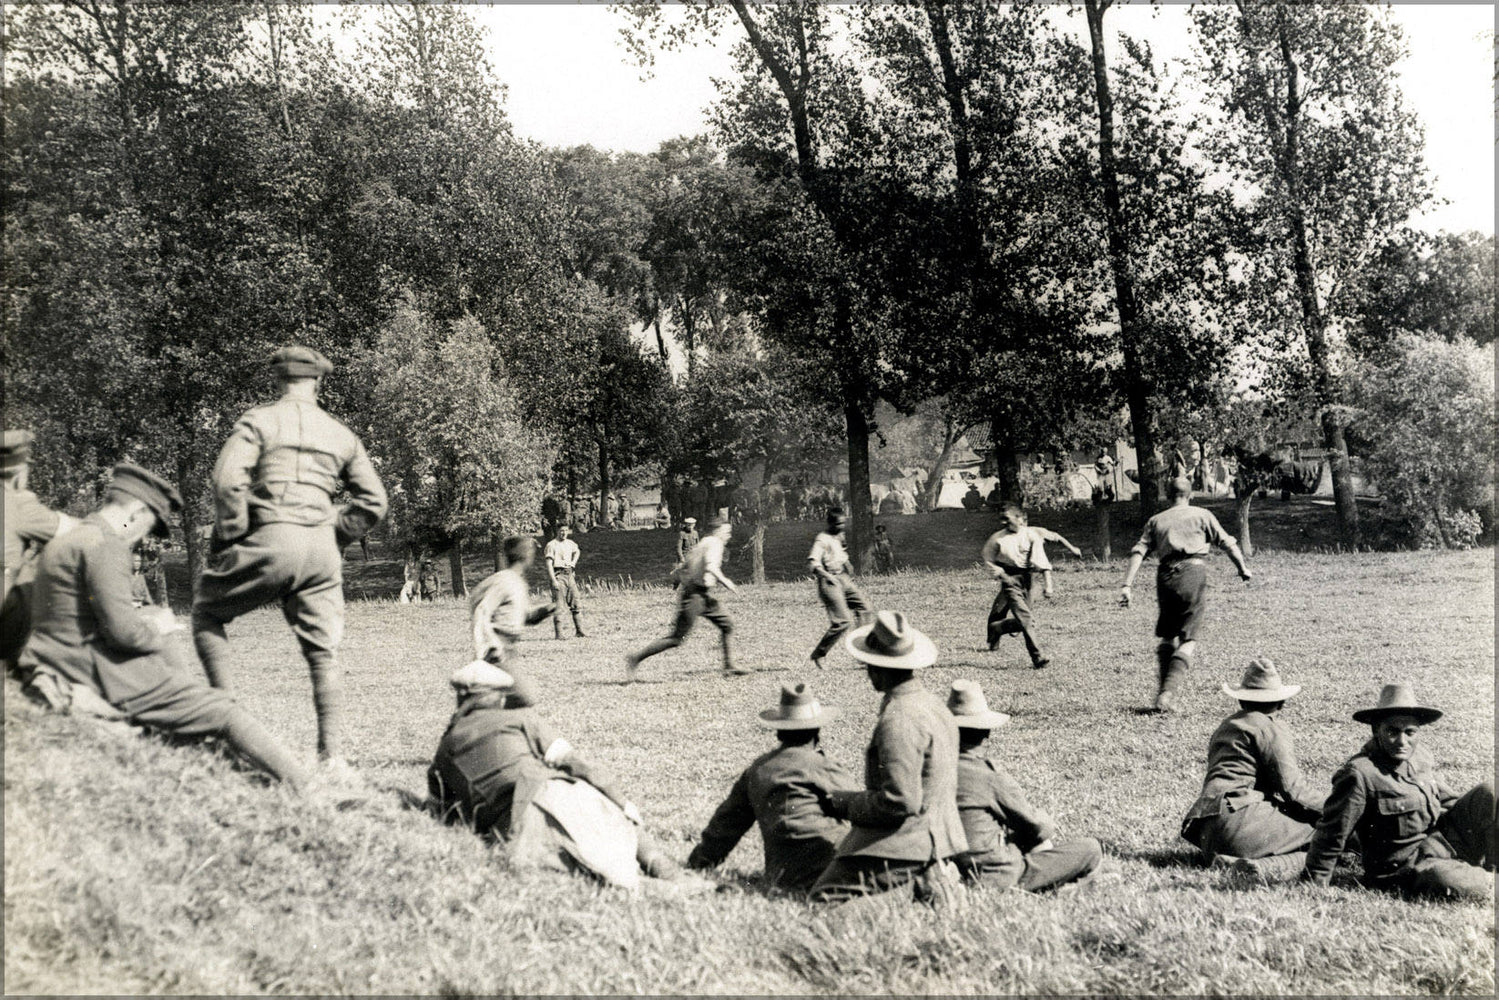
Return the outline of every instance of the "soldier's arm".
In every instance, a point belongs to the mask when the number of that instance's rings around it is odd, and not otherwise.
[[[857,791],[832,793],[830,814],[865,826],[894,828],[921,810],[923,802],[922,773],[926,746],[929,741],[914,722],[888,710],[877,726],[874,738],[879,762],[874,787]]]
[[[749,771],[747,770],[738,777],[724,801],[718,806],[701,835],[699,843],[693,848],[687,861],[688,867],[696,869],[712,868],[723,861],[755,822],[756,817],[747,790]]]
[[[342,546],[362,537],[384,518],[388,504],[386,491],[373,467],[363,443],[356,441],[355,452],[343,470],[342,477],[351,499],[338,510],[336,530]]]
[[[1003,769],[991,763],[991,787],[993,794],[993,808],[998,819],[1010,832],[1010,838],[1022,851],[1027,853],[1055,837],[1055,826],[1049,814],[1032,804],[1018,783]]]
[[[250,528],[249,520],[248,495],[252,485],[254,473],[260,457],[263,440],[261,434],[250,419],[241,417],[221,449],[212,476],[215,496],[216,518],[214,534],[220,541],[231,542],[247,534]]]
[[[91,608],[98,623],[100,637],[113,649],[128,653],[150,653],[162,648],[163,634],[134,606],[131,594],[129,556],[124,545],[97,545],[86,554],[83,563],[83,576]]]
[[[1345,766],[1334,776],[1332,793],[1327,799],[1309,846],[1302,879],[1323,885],[1328,884],[1339,860],[1364,811],[1366,804],[1366,792],[1362,778],[1352,766]]]
[[[1321,818],[1325,799],[1315,791],[1311,783],[1301,772],[1288,736],[1272,731],[1262,750],[1261,766],[1267,771],[1267,784],[1278,798],[1287,805],[1287,814],[1300,822],[1315,823]]]

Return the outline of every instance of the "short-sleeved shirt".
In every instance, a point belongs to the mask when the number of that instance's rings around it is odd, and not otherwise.
[[[809,554],[808,560],[813,569],[820,567],[827,572],[835,575],[847,572],[849,568],[847,552],[840,536],[826,532],[822,532],[817,535]]]
[[[469,597],[469,608],[476,658],[482,659],[492,652],[498,652],[502,661],[511,644],[522,634],[529,615],[529,588],[523,577],[513,569],[508,568],[488,576],[474,588]]]
[[[544,560],[551,563],[554,569],[572,569],[576,567],[580,556],[580,551],[578,545],[570,539],[563,540],[554,539],[546,544],[544,551]]]
[[[717,577],[713,574],[721,574],[721,565],[724,552],[724,541],[710,534],[695,545],[687,555],[683,576],[684,582],[710,589]]]
[[[8,594],[22,566],[24,558],[28,552],[46,543],[57,533],[60,523],[60,515],[43,506],[31,491],[0,488],[3,493],[4,535],[4,594]]]
[[[1189,505],[1170,507],[1148,519],[1138,542],[1130,551],[1143,557],[1154,554],[1165,564],[1178,559],[1206,555],[1212,546],[1226,547],[1237,543],[1235,538],[1227,533],[1213,514],[1205,509]]]
[[[982,549],[982,559],[1012,569],[1048,570],[1052,568],[1044,548],[1044,541],[1060,541],[1063,537],[1049,529],[1027,526],[1017,531],[1002,530],[990,536]]]

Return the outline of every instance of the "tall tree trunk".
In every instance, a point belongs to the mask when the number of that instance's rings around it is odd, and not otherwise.
[[[1008,424],[997,418],[991,421],[991,449],[996,470],[1001,499],[1006,502],[1021,502],[1021,495],[1019,476],[1019,456],[1012,443]]]
[[[958,440],[967,433],[968,427],[958,429],[954,428],[945,433],[943,447],[930,470],[920,498],[919,509],[929,511],[933,509],[940,498],[942,480],[950,462],[952,452]]]
[[[1249,516],[1254,492],[1253,488],[1240,488],[1236,483],[1235,520],[1235,528],[1237,535],[1237,540],[1241,550],[1246,557],[1253,556],[1254,550],[1251,536]]]
[[[191,457],[182,457],[178,463],[178,489],[183,500],[182,521],[187,567],[189,593],[191,593],[203,571],[205,559],[205,547],[200,538],[200,528],[213,525],[213,519],[203,508],[202,498],[203,492],[202,485],[193,474]]]
[[[1140,358],[1141,323],[1135,290],[1133,265],[1125,240],[1125,223],[1118,181],[1114,142],[1114,125],[1111,87],[1109,81],[1102,17],[1112,0],[1084,0],[1090,36],[1100,139],[1099,150],[1100,179],[1105,210],[1108,256],[1115,287],[1126,394],[1136,446],[1142,517],[1148,517],[1160,507],[1159,474],[1156,459],[1150,388],[1144,378]]]
[[[613,526],[612,520],[608,513],[608,499],[611,493],[610,470],[609,456],[607,443],[602,436],[598,439],[599,505],[599,511],[600,523]]]
[[[1343,540],[1351,546],[1358,542],[1359,519],[1345,439],[1345,419],[1337,406],[1339,393],[1334,383],[1326,334],[1326,321],[1318,298],[1316,271],[1307,230],[1300,153],[1300,127],[1302,119],[1302,99],[1299,67],[1292,53],[1284,7],[1276,7],[1280,55],[1286,74],[1284,146],[1278,159],[1281,176],[1286,185],[1286,206],[1291,230],[1295,278],[1318,402],[1322,408],[1320,420],[1324,445],[1331,468],[1335,504]]]
[[[1102,501],[1095,505],[1096,519],[1096,538],[1095,545],[1101,560],[1108,561],[1111,557],[1111,501]]]
[[[856,573],[863,574],[872,563],[874,532],[874,518],[870,490],[869,441],[869,423],[864,411],[864,401],[854,387],[845,387],[844,415],[847,435],[849,528],[849,555]]]
[[[497,528],[492,534],[491,539],[493,572],[499,572],[504,568],[503,549],[503,532]]]
[[[464,573],[462,539],[455,539],[448,553],[452,591],[455,597],[461,597],[467,594],[466,578]]]

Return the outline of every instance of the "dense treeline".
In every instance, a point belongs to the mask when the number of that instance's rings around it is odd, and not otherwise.
[[[625,19],[638,53],[724,31],[741,39],[707,138],[672,140],[650,155],[542,148],[514,137],[479,32],[462,6],[78,3],[16,7],[5,34],[5,419],[39,432],[38,490],[58,505],[87,504],[108,464],[128,456],[172,475],[186,497],[189,556],[207,516],[205,479],[230,420],[269,389],[262,361],[281,342],[307,342],[337,361],[326,402],[367,439],[392,494],[392,529],[405,544],[453,552],[535,524],[543,493],[600,494],[658,475],[678,514],[708,503],[713,483],[806,474],[842,453],[850,468],[853,553],[862,563],[871,540],[868,480],[883,407],[931,414],[934,462],[966,428],[987,424],[1001,471],[1017,451],[1099,444],[1122,412],[1142,453],[1142,489],[1154,495],[1153,442],[1184,436],[1254,446],[1284,419],[1316,420],[1331,453],[1345,529],[1357,531],[1345,460],[1350,440],[1392,484],[1409,448],[1438,455],[1392,494],[1420,533],[1430,524],[1445,542],[1492,499],[1492,448],[1442,438],[1493,432],[1481,409],[1493,371],[1473,345],[1493,340],[1493,239],[1418,236],[1406,223],[1429,197],[1417,125],[1390,73],[1403,44],[1382,10],[1352,3],[1314,9],[1248,0],[1195,15],[1199,56],[1188,72],[1167,70],[1145,45],[1107,31],[1107,4],[1088,0],[1082,41],[1050,5],[633,5]],[[1402,364],[1479,408],[1450,421],[1418,421],[1428,388],[1378,378]]]

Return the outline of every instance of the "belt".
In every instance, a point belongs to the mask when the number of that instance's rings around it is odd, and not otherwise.
[[[1161,563],[1161,569],[1166,570],[1181,565],[1197,564],[1198,565],[1205,565],[1205,559],[1199,556],[1184,556]]]
[[[554,573],[564,573],[571,574],[575,571],[573,567],[554,567]]]

